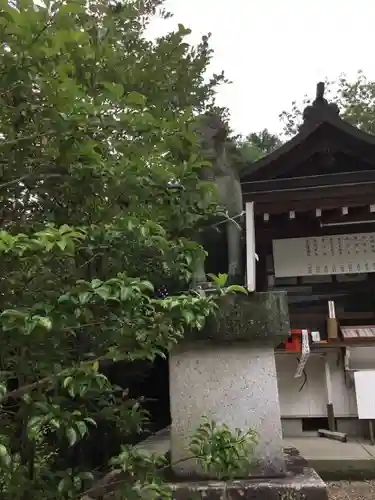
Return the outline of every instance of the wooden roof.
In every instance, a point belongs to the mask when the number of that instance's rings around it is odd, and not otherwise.
[[[324,97],[324,84],[320,83],[317,86],[317,94],[313,103],[304,110],[304,121],[298,134],[279,148],[256,162],[251,164],[242,171],[240,175],[245,201],[252,199],[254,194],[267,193],[300,189],[315,190],[324,187],[350,185],[362,185],[374,182],[373,188],[375,197],[375,136],[366,133],[353,126],[341,119],[338,108],[335,103],[329,103]],[[333,155],[341,154],[351,159],[350,166],[343,170],[343,162],[335,160],[335,166],[325,169],[313,162],[317,154],[324,155]],[[313,172],[306,170],[306,164],[310,161],[314,166]]]

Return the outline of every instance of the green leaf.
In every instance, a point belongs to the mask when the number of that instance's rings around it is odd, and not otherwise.
[[[191,311],[185,310],[186,311],[182,311],[182,314],[184,319],[188,325],[192,324],[194,322],[195,318],[195,316]]]
[[[66,432],[66,436],[68,440],[70,446],[72,446],[76,443],[77,439],[77,433],[74,428],[68,428]]]
[[[132,293],[132,289],[130,287],[122,286],[120,289],[120,299],[121,301],[125,301],[130,297]]]
[[[67,246],[68,241],[66,239],[62,239],[64,240],[61,240],[57,242],[57,245],[63,252]]]
[[[105,84],[104,82],[104,87],[117,99],[121,99],[122,95],[123,97],[124,90],[123,86],[124,85],[111,82],[106,82]]]
[[[91,286],[93,289],[97,288],[101,286],[103,282],[101,280],[97,279],[93,279],[91,282]]]
[[[47,317],[39,317],[39,324],[44,328],[50,331],[51,330],[53,325],[51,319]]]
[[[64,16],[74,14],[79,14],[84,13],[84,4],[83,2],[75,1],[71,1],[61,5],[61,6],[59,10],[59,14]]]
[[[58,299],[58,302],[61,303],[74,301],[74,297],[73,299],[69,294],[63,294],[65,295],[61,295]]]
[[[28,420],[27,427],[28,435],[30,439],[34,439],[38,437],[40,433],[45,420],[44,421],[44,416],[39,415],[35,415]]]
[[[238,285],[231,285],[227,287],[226,286],[225,292],[230,293],[238,293],[236,292],[242,293],[247,295],[248,293],[247,289],[245,287]]]
[[[149,281],[142,281],[142,288],[145,290],[152,292],[154,292],[154,288],[153,284]]]
[[[65,491],[70,489],[71,485],[71,481],[70,477],[66,477],[62,479],[61,479],[58,484],[58,488],[57,489],[59,493],[63,493]]]
[[[103,285],[95,289],[95,293],[101,297],[102,299],[107,300],[111,297],[111,291],[110,287]]]
[[[76,391],[75,384],[72,383],[67,386],[67,388],[68,392],[71,397],[71,398],[75,398],[76,394]]]
[[[23,312],[18,310],[12,309],[7,309],[3,311],[2,311],[0,315],[0,317],[9,316],[11,316],[17,318],[25,318],[26,314]]]
[[[87,434],[88,430],[86,423],[83,421],[77,421],[75,425],[79,434],[81,437],[82,438]]]
[[[6,383],[0,383],[0,401],[1,403],[1,399],[6,395],[7,391],[7,387]]]
[[[63,382],[63,387],[66,388],[73,382],[73,377],[71,376],[69,376],[65,378]]]
[[[80,384],[78,394],[79,392],[79,396],[82,397],[86,394],[89,388],[88,384]]]
[[[80,293],[78,297],[79,299],[80,304],[84,305],[84,304],[88,303],[91,296],[91,293],[89,292],[82,292],[84,293]]]
[[[224,287],[227,282],[228,278],[228,274],[223,273],[219,273],[216,277],[214,274],[210,274],[208,275],[212,280],[216,286],[220,288]]]
[[[94,476],[92,472],[83,471],[78,474],[81,479],[84,480],[93,480],[94,478]]]
[[[50,425],[56,429],[60,429],[60,425],[59,421],[54,418],[52,418],[49,422]]]
[[[0,462],[6,467],[10,467],[11,463],[11,458],[6,447],[4,445],[0,444]]]
[[[126,97],[126,102],[129,104],[131,104],[139,106],[144,106],[146,103],[147,98],[143,95],[137,92],[133,91],[134,92],[130,92]]]
[[[15,9],[3,10],[3,7],[1,7],[0,14],[0,18],[2,18],[6,20],[8,22],[12,22],[16,19],[15,18],[12,11]]]
[[[84,420],[85,422],[90,423],[94,426],[97,427],[97,422],[96,424],[95,420],[90,417],[85,417]]]

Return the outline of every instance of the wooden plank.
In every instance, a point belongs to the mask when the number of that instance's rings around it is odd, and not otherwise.
[[[326,381],[327,399],[327,408],[328,426],[330,431],[336,431],[336,422],[334,413],[333,400],[333,393],[331,373],[328,356],[326,354],[325,359],[325,377]]]
[[[266,212],[270,214],[284,213],[290,210],[300,211],[304,212],[308,210],[338,208],[344,204],[349,207],[356,206],[362,206],[365,204],[374,204],[375,200],[374,187],[374,183],[369,183],[365,185],[338,187],[331,186],[323,189],[317,188],[313,188],[296,191],[277,191],[266,193],[248,193],[244,192],[244,197],[245,201],[253,201],[257,203],[256,209],[256,213],[262,213]]]
[[[350,342],[336,341],[328,341],[330,342],[325,341],[317,343],[313,343],[311,347],[311,353],[323,353],[334,349],[346,347],[348,348],[357,347],[364,347],[375,346],[375,341],[370,339],[365,341],[361,339],[362,340]],[[291,351],[286,351],[283,349],[277,348],[279,349],[275,349],[276,353],[283,353],[288,352],[294,353]]]
[[[370,444],[373,445],[375,444],[374,437],[374,430],[373,425],[373,421],[372,419],[368,421],[369,425],[369,430],[370,440]]]
[[[324,429],[319,429],[318,432],[319,437],[324,437],[329,439],[336,440],[342,442],[347,442],[347,435],[348,434]]]
[[[331,403],[327,404],[327,409],[328,425],[329,429],[331,432],[335,432],[336,430],[336,420],[335,418],[333,405],[334,404]]]
[[[287,212],[284,214],[274,214],[271,218],[267,226],[260,217],[256,217],[257,247],[261,249],[264,246],[269,245],[271,240],[285,238],[285,234],[289,237],[308,237],[325,236],[343,234],[347,233],[348,231],[348,226],[330,226],[320,227],[320,219],[310,219],[306,214],[296,213],[296,219],[292,220],[287,219]],[[353,226],[349,230],[356,233],[373,231],[375,226],[375,221],[371,224],[362,224],[358,223]],[[369,216],[361,220],[369,220],[373,218]]]
[[[325,186],[329,186],[329,187],[346,184],[351,185],[371,182],[375,182],[375,169],[367,170],[350,172],[346,172],[318,175],[303,176],[284,178],[260,180],[248,181],[245,180],[241,183],[243,191],[247,193],[253,193],[268,192],[272,190],[290,190],[304,188],[313,188]]]

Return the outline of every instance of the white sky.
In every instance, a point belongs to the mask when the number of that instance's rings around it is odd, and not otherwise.
[[[293,100],[300,101],[307,94],[313,98],[317,82],[326,78],[335,79],[343,72],[352,78],[361,68],[368,78],[375,78],[374,48],[375,44],[375,0],[173,0],[166,0],[165,7],[175,15],[168,21],[156,20],[151,27],[152,36],[159,35],[181,23],[193,30],[190,42],[196,42],[203,34],[212,33],[211,45],[215,52],[211,71],[225,71],[227,77],[233,83],[219,89],[218,103],[227,106],[231,112],[231,125],[237,133],[245,134],[265,128],[277,133],[282,129],[278,116],[281,111],[289,109]]]

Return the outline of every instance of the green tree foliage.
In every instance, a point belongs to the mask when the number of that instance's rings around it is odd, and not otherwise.
[[[229,152],[232,160],[239,170],[262,158],[282,145],[282,140],[277,135],[273,134],[266,129],[265,129],[257,133],[251,133],[244,137],[234,137],[229,145]]]
[[[259,156],[263,156],[270,153],[276,149],[281,146],[282,142],[278,136],[269,132],[267,128],[257,133],[252,133],[247,136],[244,142],[244,145],[250,148],[251,147],[258,151]]]
[[[194,132],[194,116],[213,105],[215,85],[223,79],[221,74],[206,82],[203,75],[211,56],[207,37],[195,48],[185,42],[188,31],[183,27],[151,43],[142,35],[151,15],[161,11],[160,0],[129,0],[117,3],[106,0],[48,1],[44,4],[30,0],[1,1],[0,18],[1,47],[0,52],[0,323],[1,331],[0,384],[0,487],[2,498],[75,498],[93,482],[93,473],[76,456],[72,467],[66,466],[66,457],[75,455],[76,445],[88,439],[100,421],[110,422],[123,438],[143,427],[145,416],[137,402],[130,400],[123,388],[115,387],[100,369],[102,361],[153,359],[178,343],[187,328],[202,328],[206,317],[215,310],[214,299],[186,293],[159,299],[154,291],[161,283],[172,282],[182,291],[189,283],[192,262],[203,249],[189,239],[199,225],[218,210],[211,187],[199,182],[197,174],[203,163]],[[103,472],[117,466],[126,474],[126,498],[140,498],[145,490],[150,498],[161,497],[156,472],[160,462],[140,457],[131,447],[125,445],[119,455],[101,466]],[[190,146],[181,163],[171,153]],[[184,187],[177,193],[168,188],[168,182],[176,180]]]
[[[352,80],[343,75],[335,81],[326,81],[326,91],[325,96],[329,101],[337,103],[340,109],[340,114],[343,119],[362,130],[371,134],[375,134],[375,82],[367,78],[361,70],[357,75],[356,79]],[[302,103],[293,102],[290,110],[281,113],[280,118],[284,125],[284,133],[288,138],[296,134],[302,122],[302,116],[304,108],[311,103],[313,99],[305,97]]]

